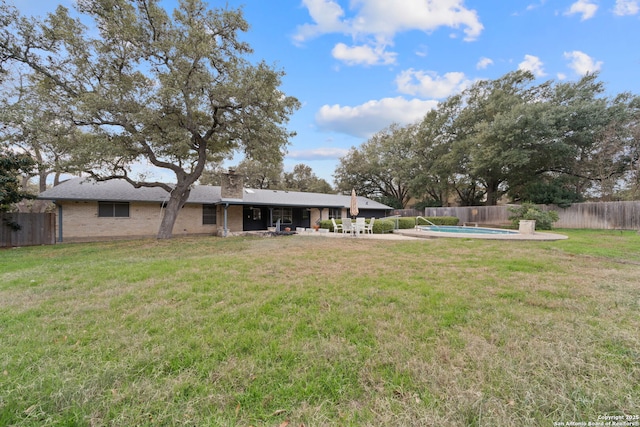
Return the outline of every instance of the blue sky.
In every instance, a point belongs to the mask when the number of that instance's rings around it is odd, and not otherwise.
[[[598,71],[610,95],[626,91],[640,94],[640,0],[295,0],[227,0],[208,2],[213,7],[242,7],[251,29],[242,37],[254,47],[254,57],[285,71],[282,88],[287,94],[299,98],[303,107],[292,116],[288,128],[296,132],[285,159],[285,170],[291,170],[296,163],[308,164],[317,175],[333,184],[333,174],[341,156],[393,122],[407,124],[418,120],[440,101],[480,79],[494,79],[519,68],[530,69],[540,80],[575,81],[588,72]],[[71,7],[73,0],[9,0],[25,14],[41,16],[59,4]],[[177,0],[162,0],[169,10],[177,4]]]

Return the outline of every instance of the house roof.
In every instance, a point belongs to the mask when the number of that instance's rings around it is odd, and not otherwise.
[[[75,178],[62,183],[41,193],[37,198],[42,199],[64,201],[154,202],[161,203],[168,200],[169,194],[164,189],[157,187],[146,187],[136,188],[124,180],[111,180],[99,182],[85,178]],[[187,204],[224,204],[263,205],[301,207],[321,207],[348,208],[350,204],[350,196],[330,194],[277,190],[253,189],[244,188],[242,199],[222,199],[221,194],[221,188],[217,186],[193,186]],[[389,210],[391,207],[358,195],[358,205],[360,209]]]

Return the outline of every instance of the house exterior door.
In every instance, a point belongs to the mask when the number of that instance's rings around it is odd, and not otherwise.
[[[269,216],[269,212],[268,208],[262,207],[255,207],[245,206],[243,209],[243,230],[245,231],[266,230],[268,226]]]

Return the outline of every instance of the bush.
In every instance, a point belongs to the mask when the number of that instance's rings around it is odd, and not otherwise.
[[[429,217],[425,219],[436,225],[456,226],[459,222],[459,218],[455,217],[447,216],[441,217]],[[418,225],[430,225],[429,223],[423,220],[423,218],[419,218],[417,224]],[[414,226],[415,224],[415,218],[414,220]]]
[[[322,220],[319,222],[320,228],[329,229],[330,232],[333,232],[333,224],[331,220]],[[338,224],[341,224],[341,220],[336,220],[337,225]]]
[[[400,229],[411,229],[415,227],[416,223],[416,217],[400,217],[398,218],[376,219],[374,223],[373,232],[375,234],[380,234],[392,232],[396,227]],[[429,217],[428,220],[437,225],[457,225],[460,220],[456,217]],[[333,224],[331,220],[322,220],[319,224],[321,228],[327,229],[331,232],[333,232]],[[428,225],[427,221],[418,220],[418,225]],[[343,219],[336,219],[336,224],[341,224]],[[365,222],[369,223],[371,219],[367,218]]]
[[[398,228],[401,229],[410,229],[415,227],[415,217],[401,217],[397,219]],[[395,222],[395,219],[390,220]]]
[[[377,219],[374,221],[373,232],[375,234],[381,234],[393,232],[395,225],[395,221],[391,219]]]
[[[374,221],[373,232],[375,234],[379,234],[388,233],[393,231],[395,227],[395,220],[391,219],[377,219]],[[321,228],[327,229],[331,232],[333,232],[333,224],[331,220],[322,220],[319,224]],[[336,224],[342,224],[342,219],[336,219]],[[371,220],[367,217],[366,221],[367,225]],[[413,228],[413,226],[410,227]]]
[[[541,230],[551,230],[554,222],[558,222],[559,218],[557,211],[543,211],[537,206],[532,203],[523,203],[522,205],[515,207],[509,207],[508,210],[512,215],[509,216],[509,220],[511,220],[514,227],[518,229],[520,220],[536,220],[535,228]]]

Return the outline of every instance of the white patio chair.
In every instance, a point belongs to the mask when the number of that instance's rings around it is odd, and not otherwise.
[[[358,217],[356,218],[355,229],[355,233],[359,234],[362,233],[364,234],[366,225],[366,222],[364,217]]]
[[[355,230],[354,226],[349,218],[346,218],[342,220],[342,232],[345,233],[349,232],[347,233],[354,235]]]
[[[337,224],[335,220],[336,219],[331,218],[334,233],[341,232],[342,234],[343,230],[343,225],[341,224]]]
[[[365,225],[364,232],[369,234],[373,234],[373,227],[375,219],[375,217],[372,217],[369,223]]]

